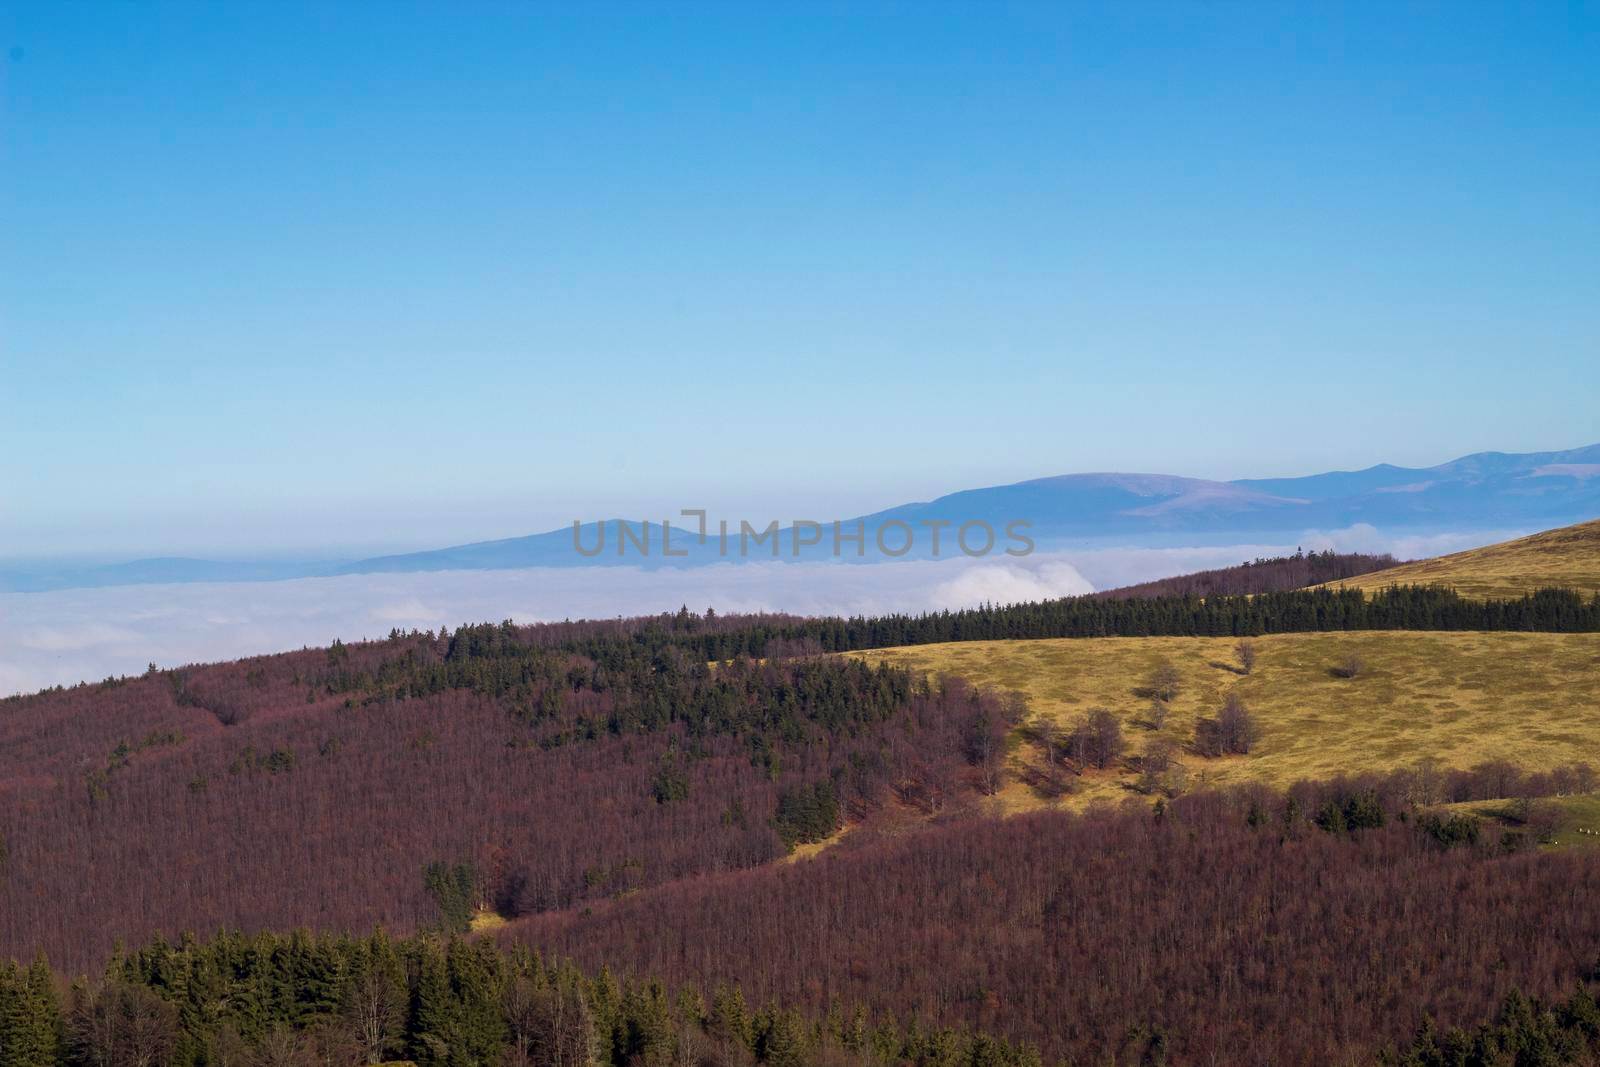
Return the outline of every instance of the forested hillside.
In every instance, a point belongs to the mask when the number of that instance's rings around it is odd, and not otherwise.
[[[810,862],[693,878],[584,908],[525,920],[489,939],[255,933],[156,941],[116,957],[102,975],[66,988],[45,962],[0,966],[0,1064],[350,1066],[403,1056],[424,1067],[570,1065],[1036,1067],[1040,1064],[1387,1063],[1410,1067],[1587,1064],[1600,1048],[1600,1012],[1589,990],[1600,921],[1587,903],[1600,887],[1600,853],[1538,854],[1536,827],[1503,834],[1467,816],[1417,809],[1415,778],[1397,776],[1300,787],[1286,796],[1259,790],[1189,797],[1157,808],[952,823],[894,839],[866,840]]]
[[[1339,553],[1328,551],[1306,553],[1298,550],[1293,556],[1260,558],[1231,567],[1212,569],[1096,592],[1095,596],[1102,598],[1121,598],[1167,596],[1249,595],[1298,589],[1326,582],[1376,573],[1397,566],[1399,561],[1387,554]],[[1367,588],[1383,588],[1379,584]]]
[[[1557,590],[1492,604],[1405,586],[1380,593],[1310,591],[1065,600],[922,616],[848,620],[694,615],[533,626],[479,625],[207,666],[188,666],[0,701],[0,958],[46,955],[68,975],[96,971],[121,943],[166,939],[70,998],[41,967],[0,980],[24,1015],[55,995],[70,1020],[165,1018],[172,1045],[153,1063],[344,1062],[359,945],[351,940],[256,938],[259,931],[465,935],[482,919],[513,922],[501,936],[577,962],[589,976],[554,979],[527,962],[426,938],[402,946],[404,995],[389,963],[385,987],[407,1005],[392,1040],[421,1064],[487,1064],[518,1045],[515,1000],[524,979],[610,1063],[1033,1063],[1033,1055],[1140,1063],[1297,1062],[1368,1057],[1433,1013],[1449,1024],[1483,1025],[1513,988],[1555,999],[1593,974],[1600,938],[1586,901],[1600,885],[1600,853],[1539,854],[1544,810],[1509,832],[1432,810],[1446,800],[1540,796],[1593,787],[1589,767],[1431,767],[1428,777],[1224,795],[1139,785],[1154,763],[1109,746],[1113,716],[1042,751],[1063,774],[1100,774],[1120,760],[1136,773],[1129,808],[991,821],[1022,747],[1041,745],[1025,700],[920,669],[827,654],[836,650],[1004,636],[1223,635],[1423,629],[1588,633],[1600,625],[1600,602]],[[605,969],[636,979],[616,996],[649,1006],[665,995],[651,981],[742,989],[753,1014],[734,1030],[682,1007],[659,1041],[611,1010]],[[1189,743],[1203,759],[1235,758],[1237,738],[1213,750],[1198,720]],[[818,861],[772,863],[823,840],[833,844]],[[179,938],[237,929],[204,951]],[[261,967],[286,967],[258,1004]],[[1287,669],[1269,648],[1259,678]]]
[[[1479,603],[1425,588],[1397,588],[1368,597],[1356,591],[1102,600],[1089,597],[915,617],[840,620],[676,614],[649,619],[525,627],[482,625],[209,666],[164,670],[0,702],[0,836],[7,857],[0,892],[0,952],[26,954],[42,946],[71,968],[98,960],[116,939],[215,926],[344,928],[381,921],[407,931],[439,915],[441,873],[471,870],[476,906],[511,914],[554,908],[692,874],[757,865],[892,800],[935,813],[968,788],[992,789],[1009,706],[950,681],[932,690],[920,674],[817,657],[816,652],[952,638],[1123,633],[1215,634],[1375,628],[1593,630],[1600,622],[1600,602],[1553,590],[1514,601]],[[286,884],[282,871],[311,872]]]
[[[971,821],[887,841],[857,838],[811,862],[683,882],[589,909],[531,918],[502,931],[501,939],[674,981],[737,981],[757,1002],[772,998],[821,1015],[834,1005],[864,1004],[877,1016],[932,1020],[1038,1044],[1047,1059],[1078,1063],[1371,1063],[1383,1044],[1404,1042],[1429,1016],[1443,1027],[1482,1023],[1512,989],[1564,998],[1600,964],[1600,852],[1534,852],[1535,831],[1505,837],[1467,818],[1429,815],[1413,805],[1415,778],[1394,776],[1300,787],[1285,795],[1256,790],[1198,795],[1159,806]]]
[[[1005,730],[1001,704],[956,682],[932,689],[903,670],[818,658],[709,665],[675,648],[613,642],[591,656],[537,647],[534,635],[508,626],[464,627],[449,638],[417,633],[379,642],[171,672],[5,702],[3,709],[0,910],[0,956],[46,951],[70,969],[95,965],[117,940],[215,927],[352,929],[383,922],[403,931],[438,922],[461,929],[475,907],[513,915],[609,895],[691,874],[761,864],[889,801],[937,808],[969,790],[969,756]]]

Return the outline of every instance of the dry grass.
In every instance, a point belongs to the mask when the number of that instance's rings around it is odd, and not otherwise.
[[[1476,549],[1420,561],[1327,585],[1372,591],[1396,584],[1439,584],[1454,587],[1464,596],[1481,599],[1515,598],[1545,586],[1572,587],[1590,595],[1600,591],[1600,519]]]
[[[471,932],[478,933],[495,930],[506,925],[507,921],[504,917],[491,910],[481,909],[473,913],[469,924]]]
[[[802,843],[797,843],[786,857],[781,858],[778,862],[797,862],[801,860],[813,858],[825,850],[830,848],[842,841],[849,832],[855,828],[853,824],[845,824],[828,837],[816,842]]]
[[[1302,778],[1327,778],[1343,773],[1401,768],[1430,756],[1449,769],[1500,758],[1531,768],[1585,761],[1600,763],[1600,636],[1587,634],[1364,632],[1275,635],[1254,639],[1259,658],[1251,676],[1236,674],[1233,638],[1121,638],[949,643],[852,653],[872,661],[883,660],[931,672],[961,675],[981,685],[1022,692],[1034,715],[1065,723],[1094,707],[1107,707],[1119,717],[1134,756],[1160,735],[1190,745],[1198,719],[1214,714],[1228,691],[1237,689],[1264,730],[1250,755],[1208,759],[1186,752],[1191,786],[1260,782],[1280,787]],[[1170,659],[1183,678],[1168,721],[1160,734],[1141,725],[1151,701],[1138,691],[1162,659]],[[1081,777],[1078,791],[1060,802],[1069,805],[1130,796],[1135,772],[1126,766]],[[1022,783],[1013,780],[996,801],[1001,812],[1048,804]],[[1353,653],[1366,663],[1357,678],[1339,679],[1332,670]],[[1013,761],[1032,760],[1037,750],[1019,742]]]

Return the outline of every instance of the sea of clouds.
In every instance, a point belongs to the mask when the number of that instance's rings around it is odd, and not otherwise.
[[[683,570],[646,570],[619,567],[362,575],[271,582],[128,586],[0,595],[0,695],[142,672],[149,663],[169,667],[385,635],[392,629],[455,627],[463,623],[509,619],[525,622],[649,614],[687,606],[701,612],[784,611],[802,614],[860,614],[914,612],[1073,595],[1292,551],[1296,548],[1378,552],[1414,559],[1501,540],[1520,531],[1390,538],[1368,525],[1336,531],[1307,533],[1294,544],[1250,544],[1189,548],[1103,548],[996,561],[991,558],[877,563],[730,563]]]

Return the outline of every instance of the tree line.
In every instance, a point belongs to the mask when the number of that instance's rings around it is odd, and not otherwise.
[[[187,935],[175,943],[159,939],[113,958],[100,978],[67,983],[40,956],[30,967],[0,964],[0,1067],[354,1067],[403,1057],[419,1067],[779,1067],[903,1064],[912,1067],[1040,1067],[1038,1050],[969,1031],[873,1018],[857,1005],[810,1017],[776,1004],[752,1004],[737,985],[698,986],[618,977],[604,967],[589,973],[518,946],[505,950],[488,941],[428,936],[393,939],[380,929],[368,936],[223,932],[205,943]]]
[[[426,936],[393,939],[380,929],[366,937],[223,933],[204,943],[188,935],[175,944],[159,939],[113,959],[98,979],[69,981],[38,956],[29,967],[0,963],[0,1067],[360,1067],[403,1055],[421,1067],[795,1067],[1041,1067],[1039,1048],[955,1027],[873,1016],[859,1005],[810,1015],[775,1004],[753,1005],[739,986],[722,983],[709,989],[581,971],[569,960],[548,960],[524,947]],[[1513,987],[1487,1022],[1442,1027],[1426,1016],[1414,1035],[1361,1058],[1380,1067],[1561,1067],[1589,1063],[1600,1050],[1600,1004],[1582,983],[1569,996],[1546,1003]],[[1138,1056],[1123,1062],[1147,1067],[1189,1062],[1165,1030],[1134,1027],[1124,1041]]]
[[[707,620],[686,610],[614,627],[581,625],[564,636],[548,628],[541,639],[593,655],[603,644],[630,643],[651,649],[671,644],[690,648],[707,660],[766,655],[768,648],[833,652],[970,640],[1169,636],[1245,637],[1276,633],[1370,630],[1600,632],[1600,594],[1588,599],[1570,589],[1543,589],[1516,599],[1484,601],[1466,599],[1448,587],[1394,586],[1369,594],[1359,589],[1301,589],[1239,594],[1103,597],[1094,594],[1027,603],[927,613],[843,618],[758,618],[737,625],[737,618]]]

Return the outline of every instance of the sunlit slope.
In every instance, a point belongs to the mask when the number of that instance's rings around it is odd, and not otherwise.
[[[1440,584],[1454,587],[1464,596],[1486,599],[1516,597],[1546,586],[1571,587],[1590,595],[1600,590],[1600,519],[1458,553],[1404,564],[1397,567],[1328,584],[1371,591],[1395,584]]]
[[[1259,661],[1249,677],[1236,673],[1235,639],[1169,637],[966,642],[877,650],[854,655],[965,677],[979,684],[1025,693],[1033,715],[1068,723],[1094,707],[1106,707],[1118,715],[1134,757],[1159,737],[1192,744],[1197,719],[1214,715],[1230,688],[1239,691],[1263,729],[1260,741],[1249,755],[1207,759],[1187,750],[1181,757],[1190,773],[1190,786],[1257,781],[1277,786],[1358,771],[1396,769],[1432,757],[1442,768],[1465,768],[1490,759],[1507,759],[1530,769],[1587,761],[1600,766],[1600,634],[1377,632],[1274,635],[1254,639]],[[1143,687],[1163,658],[1177,667],[1183,681],[1160,732],[1143,726],[1152,702]],[[1131,765],[1085,775],[1066,803],[1129,796],[1136,775]],[[1041,803],[1031,789],[1013,781],[1000,798],[1007,808]],[[1353,654],[1365,662],[1360,674],[1347,680],[1332,670]],[[1013,761],[1034,758],[1031,746],[1019,745]]]

